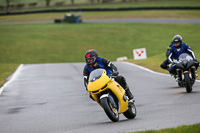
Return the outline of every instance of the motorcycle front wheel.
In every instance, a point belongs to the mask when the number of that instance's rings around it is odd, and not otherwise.
[[[119,116],[118,111],[116,107],[113,107],[112,103],[111,103],[107,97],[101,99],[101,104],[105,112],[110,119],[111,120],[114,122],[120,121],[119,120]]]
[[[192,90],[192,88],[190,78],[188,73],[186,74],[184,74],[185,84],[186,90],[189,94]]]

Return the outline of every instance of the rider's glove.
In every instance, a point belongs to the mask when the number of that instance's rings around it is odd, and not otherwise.
[[[196,58],[192,60],[196,63],[194,64],[198,64],[199,67],[199,60],[198,62]]]
[[[112,76],[116,76],[120,73],[118,71],[113,71]]]
[[[195,58],[194,57],[193,61],[197,62],[197,59]]]
[[[171,63],[170,67],[174,67],[176,63],[175,62],[171,62]]]

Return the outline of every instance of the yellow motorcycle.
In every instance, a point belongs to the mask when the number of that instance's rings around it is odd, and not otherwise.
[[[114,122],[120,121],[119,120],[119,114],[123,113],[124,116],[129,119],[132,119],[136,117],[136,108],[134,104],[135,103],[130,103],[128,102],[128,98],[125,92],[121,85],[114,81],[114,76],[108,76],[105,69],[96,69],[90,73],[89,79],[88,88],[87,88],[94,100],[102,107],[109,118]]]

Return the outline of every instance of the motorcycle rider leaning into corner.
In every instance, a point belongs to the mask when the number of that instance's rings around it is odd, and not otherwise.
[[[94,70],[100,68],[105,69],[107,73],[107,75],[110,75],[115,76],[115,81],[117,82],[124,88],[127,95],[129,99],[129,102],[134,102],[133,96],[128,86],[124,77],[120,75],[118,75],[119,73],[116,66],[113,64],[108,60],[104,58],[100,57],[98,57],[98,54],[96,50],[92,49],[86,52],[85,57],[86,64],[83,71],[84,80],[84,84],[87,90],[88,81],[90,73]],[[89,97],[94,100],[90,93]]]
[[[182,37],[179,35],[175,35],[172,40],[173,42],[170,48],[169,53],[167,58],[169,63],[171,64],[169,68],[169,73],[175,76],[176,80],[178,80],[176,74],[176,69],[174,65],[173,59],[177,60],[182,53],[187,53],[192,56],[193,60],[195,61],[195,65],[196,69],[197,70],[199,66],[199,62],[198,62],[194,52],[192,50],[186,43],[182,42]],[[197,77],[198,77],[197,73],[196,76]]]

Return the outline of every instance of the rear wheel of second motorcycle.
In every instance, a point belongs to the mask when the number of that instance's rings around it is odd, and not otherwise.
[[[137,113],[136,108],[134,104],[133,102],[133,104],[129,106],[127,111],[122,114],[126,117],[126,118],[131,119],[135,118]]]
[[[114,122],[115,122],[119,121],[119,117],[118,110],[114,107],[112,105],[109,101],[108,98],[104,98],[102,99],[101,100],[101,104],[105,112],[110,119],[111,120]]]
[[[189,74],[185,74],[184,76],[185,80],[185,84],[186,90],[189,94],[192,90],[192,88],[190,79]]]

